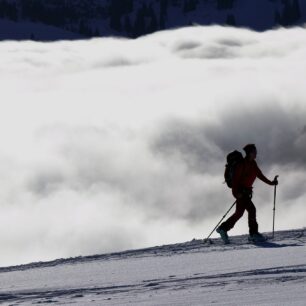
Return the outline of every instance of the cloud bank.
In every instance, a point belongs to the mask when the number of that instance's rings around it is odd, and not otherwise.
[[[256,143],[259,151],[258,162],[264,173],[272,179],[277,173],[281,176],[278,191],[277,229],[285,229],[305,226],[306,146],[306,89],[304,85],[306,66],[306,28],[280,29],[259,33],[244,29],[236,29],[217,26],[203,27],[197,26],[156,33],[136,40],[105,38],[86,41],[47,43],[23,42],[1,42],[0,47],[0,68],[1,90],[0,135],[2,142],[0,153],[0,240],[3,251],[0,257],[0,266],[33,261],[122,250],[205,237],[211,228],[216,224],[233,201],[230,191],[223,182],[225,155],[232,150],[240,149],[247,143]],[[271,230],[273,188],[256,181],[254,201],[257,207],[260,231]],[[247,222],[245,217],[231,233],[236,234],[247,232]]]

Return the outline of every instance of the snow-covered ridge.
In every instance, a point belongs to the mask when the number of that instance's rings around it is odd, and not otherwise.
[[[1,268],[0,273],[0,302],[27,304],[32,303],[47,304],[51,303],[62,304],[93,305],[176,305],[208,305],[213,304],[228,305],[304,305],[306,294],[304,287],[306,276],[305,250],[306,244],[305,227],[304,229],[277,232],[274,239],[258,245],[249,244],[245,235],[233,237],[230,245],[223,245],[219,239],[213,239],[211,244],[204,244],[202,240],[194,240],[189,242],[110,254],[64,259],[42,263],[36,263],[20,266]]]
[[[238,249],[245,249],[256,248],[256,245],[248,242],[248,235],[241,235],[237,236],[231,237],[231,244],[225,246],[220,238],[213,238],[208,241],[205,239],[195,239],[186,242],[152,247],[133,250],[129,250],[121,252],[115,252],[106,254],[86,256],[81,256],[68,258],[64,258],[43,262],[37,262],[7,267],[0,267],[0,273],[5,272],[19,271],[37,268],[53,267],[54,266],[68,264],[76,264],[89,262],[93,261],[125,259],[146,257],[155,256],[170,256],[174,254],[201,252],[228,251]],[[306,238],[305,228],[300,229],[281,231],[276,232],[273,240],[269,240],[261,245],[265,247],[284,247],[285,245],[276,244],[286,239],[294,241],[305,242]],[[271,237],[271,233],[265,233],[266,237]]]

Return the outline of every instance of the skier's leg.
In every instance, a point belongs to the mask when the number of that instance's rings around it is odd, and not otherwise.
[[[258,224],[256,218],[256,208],[250,198],[246,203],[246,209],[248,212],[248,217],[249,231],[250,235],[252,235],[258,233]]]
[[[245,199],[243,198],[239,198],[241,199],[237,199],[236,208],[236,209],[233,215],[229,217],[226,221],[221,224],[219,228],[227,232],[228,231],[233,228],[236,222],[243,216],[245,209]]]

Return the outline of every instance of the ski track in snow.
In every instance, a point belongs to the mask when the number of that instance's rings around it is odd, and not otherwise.
[[[296,230],[277,232],[274,239],[257,245],[248,243],[245,235],[233,237],[231,245],[223,245],[219,239],[212,239],[212,244],[206,244],[201,240],[194,240],[189,242],[110,254],[64,259],[18,266],[0,268],[0,302],[7,305],[60,304],[68,304],[85,305],[89,304],[104,305],[125,305],[129,304],[150,305],[263,305],[305,305],[306,263],[305,247],[306,237],[303,230]]]

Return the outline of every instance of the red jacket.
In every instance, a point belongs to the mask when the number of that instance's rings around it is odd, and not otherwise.
[[[242,187],[251,188],[256,178],[258,178],[264,182],[270,185],[273,183],[270,180],[265,177],[259,168],[255,160],[251,161],[244,159],[244,161],[237,165],[234,175],[232,185],[232,192],[235,197],[237,197],[237,193],[239,193],[239,189]]]

